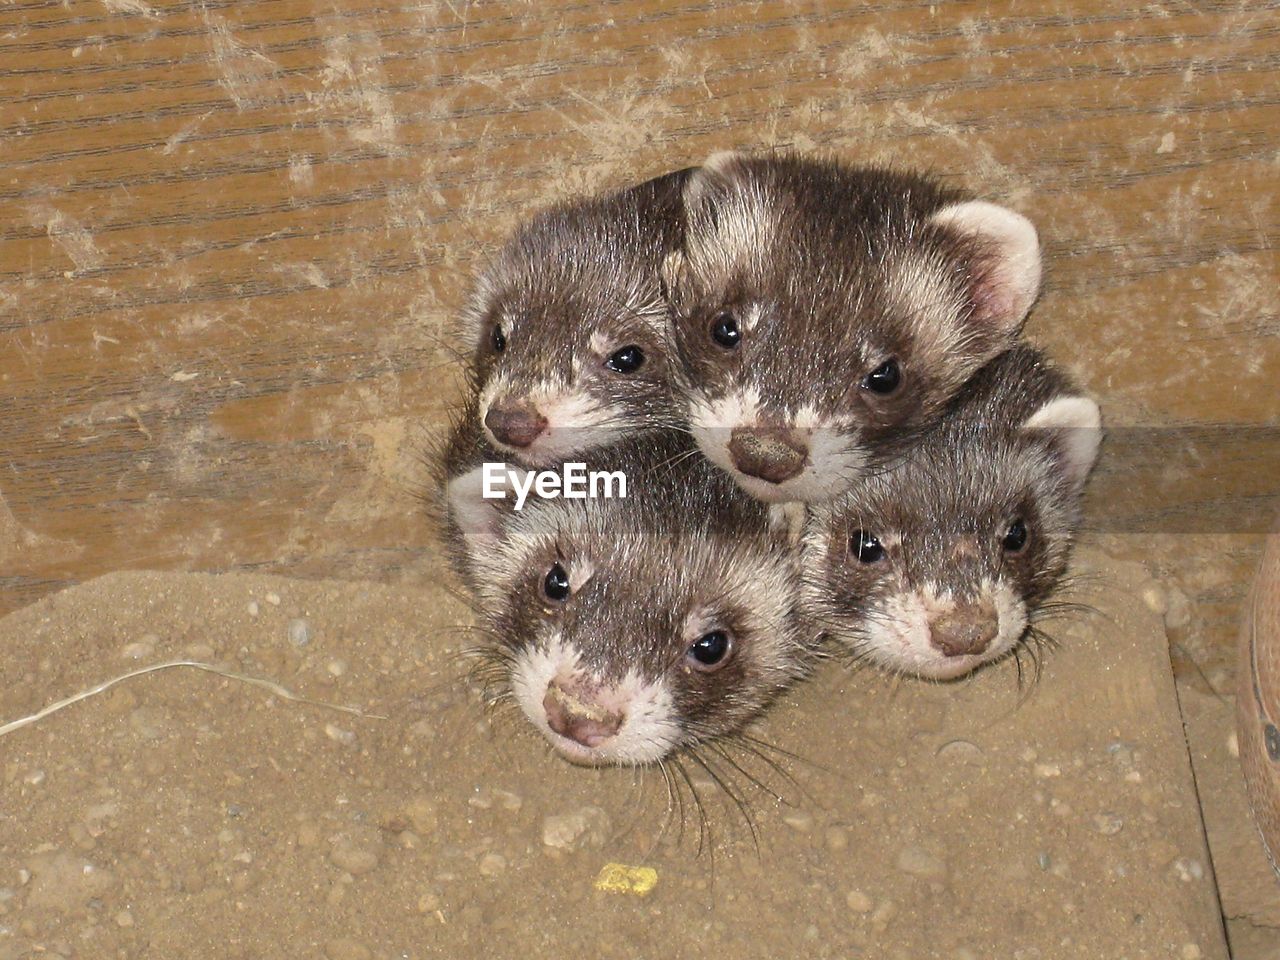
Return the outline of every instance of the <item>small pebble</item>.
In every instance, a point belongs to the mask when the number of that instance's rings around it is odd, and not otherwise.
[[[846,897],[846,903],[849,909],[854,912],[863,914],[871,912],[874,906],[874,901],[862,890],[856,889],[850,891]]]
[[[279,606],[281,603],[281,598],[276,592],[268,592],[264,598],[266,602],[274,606]]]
[[[257,617],[260,612],[260,607],[257,601],[250,601],[247,606],[247,611],[251,617]]]
[[[1179,879],[1184,882],[1198,881],[1203,878],[1204,874],[1203,866],[1195,858],[1180,858],[1172,864]]]
[[[1058,764],[1046,763],[1037,763],[1033,769],[1034,773],[1037,777],[1044,778],[1053,778],[1061,776],[1061,769]]]
[[[372,954],[368,948],[354,939],[344,937],[328,941],[324,947],[324,953],[327,960],[371,960]]]
[[[417,902],[417,908],[420,913],[434,913],[441,909],[441,899],[438,894],[431,892],[426,892],[420,896]]]
[[[847,848],[849,841],[849,836],[848,832],[845,828],[838,826],[831,826],[826,831],[825,837],[827,846],[831,851],[842,851]]]
[[[429,798],[422,795],[413,799],[404,809],[404,814],[418,834],[425,835],[433,834],[438,827],[439,816],[435,802]]]
[[[339,727],[332,723],[326,723],[324,729],[326,735],[329,739],[347,746],[353,746],[357,741],[357,736],[354,731]]]
[[[39,769],[26,774],[23,781],[28,785],[37,786],[43,783],[46,778],[45,770]]]
[[[341,837],[334,845],[329,854],[330,861],[336,866],[357,877],[369,873],[379,865],[380,851],[377,843],[370,838],[361,839],[350,837]]]
[[[940,759],[958,763],[973,765],[981,764],[983,756],[983,751],[981,747],[969,741],[957,739],[948,742],[939,747],[936,754]]]
[[[886,930],[896,916],[898,908],[896,903],[891,900],[885,900],[876,907],[870,918],[871,925],[879,932]]]
[[[340,659],[332,659],[326,665],[326,670],[332,677],[341,677],[347,672],[347,665],[345,661]]]
[[[943,879],[947,873],[946,863],[921,847],[912,845],[904,848],[899,854],[896,862],[898,869],[908,874],[926,879]]]
[[[1151,611],[1163,617],[1168,610],[1169,602],[1168,596],[1160,584],[1153,582],[1142,591],[1142,600]]]
[[[543,821],[542,838],[545,847],[561,850],[576,850],[585,846],[599,847],[606,841],[609,831],[609,821],[606,813],[600,807],[588,806],[568,814],[547,816]]]
[[[1049,871],[1052,861],[1050,855],[1046,852],[1040,852],[1037,856],[1037,864],[1042,871]]]
[[[479,861],[478,868],[481,875],[490,878],[498,876],[505,872],[507,867],[507,859],[497,852],[488,852]]]
[[[288,624],[288,639],[296,646],[303,646],[309,643],[311,639],[311,631],[307,620],[296,618],[290,620]]]
[[[131,660],[141,660],[149,658],[154,654],[155,648],[155,643],[146,637],[140,640],[126,645],[121,651],[120,655],[122,659]]]
[[[1102,813],[1094,816],[1093,820],[1097,831],[1105,836],[1112,836],[1119,833],[1122,830],[1124,822],[1120,816],[1113,813]]]
[[[1135,761],[1135,753],[1131,746],[1121,741],[1117,741],[1108,745],[1107,750],[1117,768],[1123,770],[1131,769]]]
[[[790,827],[798,832],[807,833],[813,829],[815,821],[813,816],[810,812],[802,810],[792,810],[782,816],[783,822]]]
[[[132,927],[134,924],[134,918],[129,910],[123,909],[114,914],[113,919],[117,926],[124,928]]]
[[[1227,739],[1227,748],[1229,755],[1233,758],[1238,759],[1240,755],[1238,738],[1237,733],[1233,731],[1229,735]]]

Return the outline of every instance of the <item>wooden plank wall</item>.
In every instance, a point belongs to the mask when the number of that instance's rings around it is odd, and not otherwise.
[[[983,3],[882,0],[860,3],[697,0],[376,3],[371,0],[18,0],[0,5],[0,612],[113,568],[244,569],[390,579],[431,575],[427,530],[414,499],[422,425],[437,422],[452,394],[450,354],[441,332],[473,266],[521,214],[558,195],[647,177],[725,148],[786,146],[925,167],[1029,213],[1041,228],[1049,262],[1048,287],[1028,329],[1099,394],[1111,425],[1280,421],[1276,232],[1280,20],[1275,2],[1040,0]],[[1201,600],[1188,642],[1198,662],[1216,664],[1257,539],[1253,527],[1183,536],[1176,509],[1165,534],[1121,539]],[[1200,464],[1163,465],[1205,496],[1222,492]],[[1147,491],[1114,470],[1100,509]]]

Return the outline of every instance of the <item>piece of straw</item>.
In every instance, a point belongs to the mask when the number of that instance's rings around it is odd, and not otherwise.
[[[287,700],[338,711],[364,718],[384,720],[388,717],[367,713],[357,708],[324,702],[301,696],[273,681],[227,670],[206,662],[187,660],[180,660],[156,664],[133,671],[106,681],[94,687],[48,705],[34,714],[0,725],[0,737],[39,721],[52,714],[76,703],[102,693],[122,682],[146,674],[182,667],[187,667],[257,686]]]

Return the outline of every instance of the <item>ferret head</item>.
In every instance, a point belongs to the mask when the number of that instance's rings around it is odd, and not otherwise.
[[[802,641],[796,602],[799,570],[792,551],[769,537],[763,513],[753,514],[753,528],[721,529],[707,514],[726,515],[719,502],[667,488],[666,503],[641,502],[645,494],[635,489],[622,507],[599,501],[530,501],[519,514],[493,501],[479,503],[466,491],[475,484],[464,477],[456,480],[449,495],[470,539],[471,572],[494,661],[502,664],[509,693],[530,721],[565,758],[583,764],[641,764],[660,760],[674,751],[739,729],[805,668],[811,646]],[[705,477],[715,472],[698,463]]]
[[[507,456],[526,465],[545,465],[608,443],[623,431],[668,423],[673,418],[667,359],[667,311],[657,275],[662,256],[673,246],[679,191],[663,178],[617,194],[558,205],[540,213],[518,231],[479,278],[465,314],[466,335],[475,352],[473,366],[478,384],[481,423],[489,441]]]
[[[935,433],[912,456],[889,471],[862,479],[839,500],[812,509],[804,549],[804,604],[807,612],[825,631],[860,657],[900,672],[936,679],[954,679],[1011,652],[1023,637],[1031,617],[1064,571],[1078,519],[1081,487],[1095,459],[1100,433],[1098,407],[1086,397],[1064,395],[1043,401],[1013,427],[960,417]]]
[[[1010,344],[1039,290],[1040,260],[1036,230],[1025,217],[991,203],[966,201],[922,177],[797,158],[753,158],[720,153],[691,175],[684,188],[685,235],[682,249],[667,258],[662,272],[671,299],[678,380],[688,422],[708,458],[731,474],[744,490],[761,500],[821,502],[835,497],[870,464],[896,450],[903,438],[935,417],[972,373]]]

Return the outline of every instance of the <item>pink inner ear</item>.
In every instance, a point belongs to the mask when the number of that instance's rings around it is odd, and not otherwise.
[[[973,317],[987,324],[1004,326],[1001,319],[1017,312],[1018,308],[1015,298],[1010,292],[1007,278],[1003,277],[1000,262],[996,259],[981,258],[975,265],[970,280],[970,297],[973,308]]]
[[[1020,326],[1039,292],[1041,276],[1041,257],[1036,229],[1027,218],[1009,209],[983,201],[970,201],[945,207],[933,215],[932,222],[972,239],[980,253],[972,275],[970,294],[974,308],[973,319],[1011,334]]]

